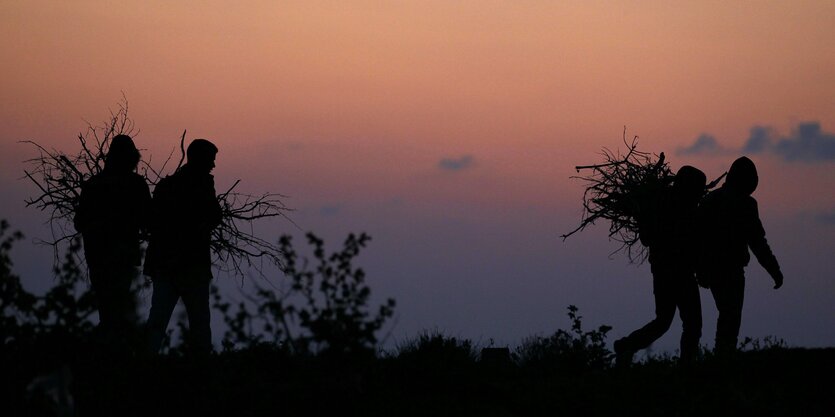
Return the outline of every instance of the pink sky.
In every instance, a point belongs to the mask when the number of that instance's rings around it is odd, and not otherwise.
[[[219,145],[217,181],[220,188],[241,177],[250,191],[275,191],[290,195],[297,223],[336,242],[348,231],[367,230],[376,238],[367,254],[368,270],[380,280],[375,292],[399,299],[403,333],[434,326],[471,337],[515,338],[564,326],[563,308],[577,303],[586,316],[625,332],[651,318],[649,268],[627,267],[622,259],[606,260],[614,246],[605,241],[604,226],[563,244],[558,237],[578,221],[582,188],[568,179],[575,164],[595,162],[600,147],[618,147],[624,124],[647,151],[665,151],[675,168],[687,163],[702,167],[711,178],[719,175],[740,152],[753,125],[771,126],[781,137],[791,137],[799,122],[818,122],[824,133],[835,131],[835,2],[627,2],[250,2],[235,7],[223,1],[183,2],[26,1],[0,3],[0,144],[3,188],[11,190],[0,214],[32,235],[43,233],[38,212],[22,209],[21,199],[33,191],[18,179],[31,150],[15,141],[28,139],[71,152],[84,120],[101,121],[125,92],[141,132],[136,142],[158,160],[168,153],[186,128],[190,138],[207,137]],[[833,160],[788,162],[773,152],[756,156],[763,182],[757,193],[767,230],[787,272],[787,289],[770,293],[760,267],[751,266],[750,328],[752,334],[785,334],[791,343],[835,345],[835,287],[831,282],[835,241],[835,208]],[[707,132],[725,149],[713,156],[675,154]],[[805,324],[829,315],[829,320],[800,331],[793,325],[770,326],[778,315]],[[470,157],[471,163],[459,171],[439,169],[440,160]],[[704,343],[710,343],[710,295],[702,293],[706,319]],[[269,227],[271,233],[297,233],[287,223]],[[18,262],[36,272],[43,262],[35,258]],[[661,346],[674,346],[677,335],[669,336]]]

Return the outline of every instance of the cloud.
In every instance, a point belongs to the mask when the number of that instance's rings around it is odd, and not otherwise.
[[[835,209],[832,210],[828,212],[823,212],[819,213],[816,217],[816,220],[820,223],[832,225],[835,225]]]
[[[816,162],[823,161],[835,161],[835,134],[824,132],[821,127],[819,122],[806,122],[798,124],[790,135],[782,137],[777,134],[772,128],[764,126],[755,126],[751,128],[749,136],[741,149],[724,148],[714,137],[708,134],[701,134],[692,145],[679,149],[677,153],[683,155],[698,155],[707,156],[725,153],[748,154],[770,154],[778,156],[787,161]]]
[[[791,137],[785,138],[776,143],[774,151],[787,160],[812,161],[835,161],[835,134],[827,133],[822,132],[819,122],[800,123]]]
[[[439,161],[438,166],[442,170],[455,172],[464,170],[472,167],[475,161],[472,155],[466,155],[458,158],[443,158]]]
[[[749,137],[742,149],[743,153],[757,154],[765,151],[771,148],[773,142],[774,134],[773,130],[770,128],[762,126],[755,126],[750,129]]]
[[[681,148],[678,149],[677,153],[683,155],[714,155],[719,153],[723,150],[713,135],[705,134],[701,134],[693,144],[687,147]]]
[[[342,204],[330,204],[319,207],[318,211],[320,216],[334,216],[340,214],[344,208]]]
[[[304,149],[304,143],[300,141],[292,141],[286,143],[286,149],[290,151],[299,151]]]

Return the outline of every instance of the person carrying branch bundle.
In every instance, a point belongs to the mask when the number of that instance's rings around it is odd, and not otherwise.
[[[759,217],[757,201],[750,195],[757,189],[758,177],[754,163],[748,157],[739,157],[732,165],[723,186],[707,195],[699,208],[699,225],[702,235],[698,276],[701,285],[710,289],[719,312],[715,342],[715,351],[721,354],[735,351],[741,320],[745,282],[744,269],[750,261],[749,248],[774,281],[774,290],[783,285],[783,276],[778,262],[765,237],[765,232]]]
[[[147,228],[151,197],[148,187],[143,177],[135,172],[140,159],[140,154],[130,136],[118,135],[111,140],[102,171],[94,175],[82,184],[79,200],[73,220],[76,230],[81,233],[92,288],[100,321],[99,328],[109,348],[119,350],[128,346],[128,337],[137,323],[136,311],[137,303],[131,288],[141,263],[140,236]]]
[[[215,192],[213,175],[209,174],[215,166],[217,147],[206,139],[195,139],[186,150],[187,162],[172,175],[161,180],[155,187],[152,207],[151,234],[145,268],[145,274],[151,277],[153,282],[152,303],[147,324],[149,351],[155,353],[159,351],[173,310],[178,300],[182,297],[188,316],[190,337],[189,342],[196,352],[206,353],[211,351],[210,309],[209,305],[210,283],[212,278],[211,239],[212,231],[222,222],[222,211]]]
[[[628,365],[637,351],[647,347],[665,333],[669,329],[677,308],[682,321],[683,329],[680,344],[680,361],[687,364],[697,357],[702,324],[699,288],[695,277],[698,243],[696,225],[697,207],[706,187],[706,176],[702,171],[690,166],[683,166],[676,174],[671,187],[662,188],[640,205],[635,215],[641,243],[648,249],[652,275],[656,317],[646,325],[614,343],[617,364],[621,366]]]

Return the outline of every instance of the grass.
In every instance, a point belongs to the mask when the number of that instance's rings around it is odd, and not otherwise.
[[[691,367],[681,368],[668,358],[652,358],[627,369],[600,367],[541,368],[539,363],[521,361],[517,355],[508,367],[496,367],[481,362],[471,341],[427,332],[384,355],[300,356],[266,345],[200,357],[186,356],[165,356],[108,360],[91,352],[78,351],[62,365],[73,381],[68,385],[78,415],[104,415],[143,416],[180,411],[190,415],[275,415],[280,413],[321,415],[335,413],[371,415],[647,415],[828,415],[835,405],[833,374],[835,367],[835,349],[804,349],[767,346],[742,352],[730,359],[708,356]],[[2,356],[2,401],[6,410],[19,410],[18,416],[48,409],[49,399],[26,388],[36,376],[63,369],[56,361],[48,366],[26,352]]]

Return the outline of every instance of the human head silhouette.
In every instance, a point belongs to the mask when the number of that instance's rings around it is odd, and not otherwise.
[[[706,184],[706,175],[700,170],[694,167],[685,165],[679,169],[674,178],[673,187],[675,191],[689,202],[693,203],[697,203],[704,193]]]
[[[734,191],[744,195],[750,195],[756,190],[758,183],[758,177],[755,165],[749,158],[743,156],[734,161],[729,170],[724,186]]]
[[[131,172],[135,170],[140,159],[140,154],[135,145],[131,137],[123,134],[119,134],[111,139],[110,145],[105,160],[105,169],[120,172]]]
[[[213,143],[205,139],[194,139],[189,145],[186,152],[188,165],[195,169],[207,172],[210,172],[215,166],[215,159],[218,149]]]

